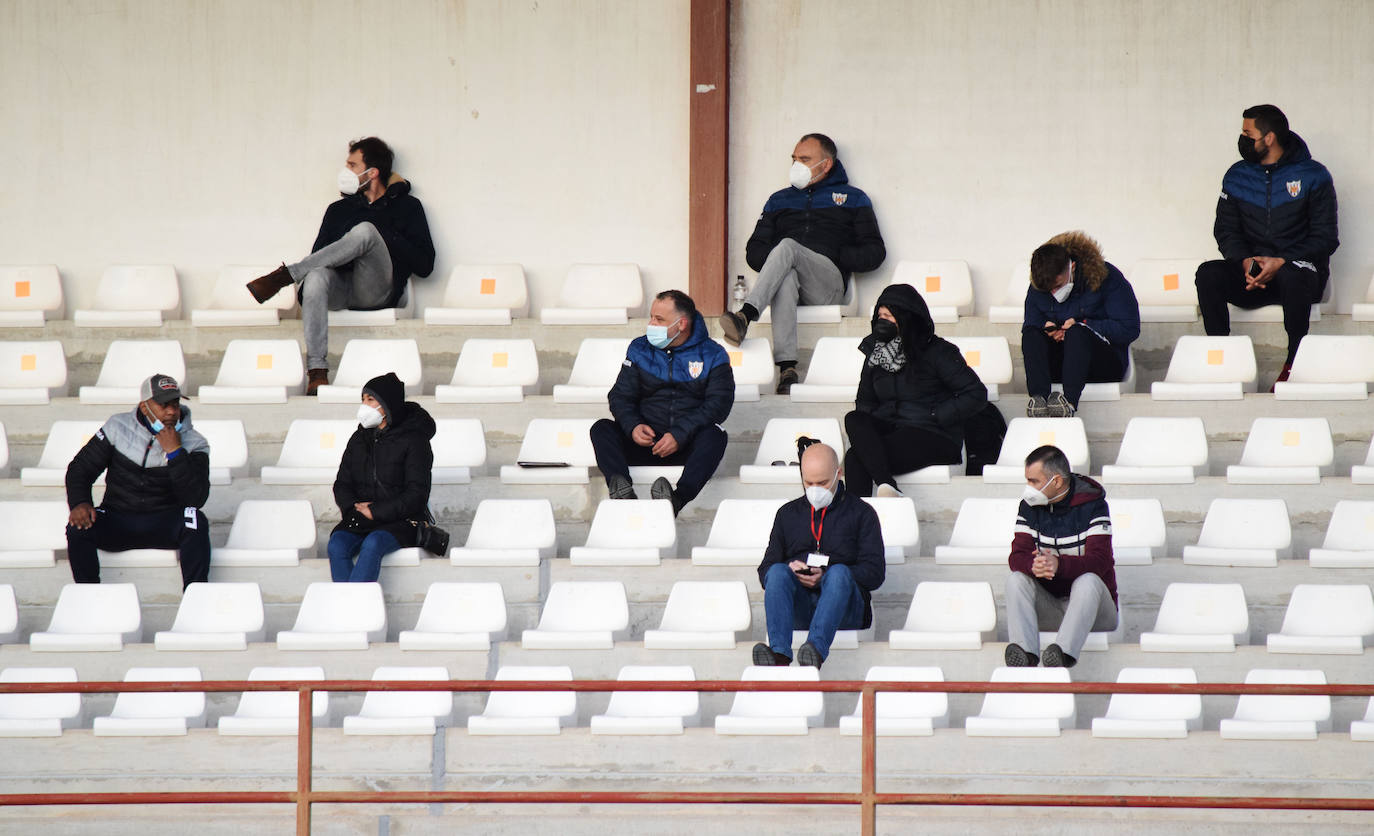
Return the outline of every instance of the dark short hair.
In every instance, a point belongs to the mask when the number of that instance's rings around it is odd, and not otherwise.
[[[394,162],[394,153],[384,141],[374,136],[353,140],[349,145],[349,152],[361,152],[364,164],[368,168],[377,169],[379,181],[385,186],[390,179]]]
[[[1286,147],[1290,133],[1289,124],[1286,116],[1278,107],[1271,104],[1262,104],[1246,108],[1243,112],[1243,118],[1254,120],[1256,127],[1262,135],[1273,132],[1280,147]]]
[[[1066,480],[1070,474],[1070,464],[1064,452],[1054,445],[1044,445],[1035,449],[1026,457],[1025,464],[1028,467],[1034,464],[1039,463],[1047,474],[1063,476]]]
[[[655,300],[671,300],[677,313],[691,322],[695,318],[697,311],[694,301],[684,292],[675,289],[671,289],[660,292],[655,296]]]
[[[808,133],[802,137],[800,141],[813,140],[818,142],[824,155],[828,158],[833,159],[837,158],[837,148],[833,140],[824,134],[816,133]]]
[[[1046,243],[1037,248],[1032,254],[1030,260],[1030,282],[1036,289],[1048,292],[1052,289],[1055,280],[1069,265],[1071,258],[1068,250],[1062,244]]]

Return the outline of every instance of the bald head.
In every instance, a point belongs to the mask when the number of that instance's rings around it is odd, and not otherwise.
[[[810,445],[801,455],[801,473],[804,487],[817,486],[830,487],[838,474],[840,463],[837,452],[831,447],[822,443]]]

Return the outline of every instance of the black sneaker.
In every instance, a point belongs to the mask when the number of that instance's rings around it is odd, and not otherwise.
[[[1063,652],[1059,645],[1052,643],[1045,648],[1042,663],[1044,667],[1057,667],[1070,668],[1074,667],[1076,663],[1076,659]]]
[[[1065,397],[1061,392],[1052,392],[1047,400],[1047,417],[1058,418],[1070,418],[1075,416],[1076,412],[1075,408]]]
[[[614,475],[608,478],[608,484],[609,498],[620,500],[624,499],[633,500],[638,498],[633,488],[633,484],[629,477]]]
[[[650,494],[652,499],[659,500],[670,500],[675,518],[678,515],[683,505],[669,481],[666,477],[658,477],[651,485]]]
[[[1026,416],[1030,418],[1040,418],[1049,417],[1049,411],[1047,401],[1044,396],[1031,396],[1027,403]]]
[[[724,339],[732,345],[739,346],[745,338],[749,323],[744,314],[726,311],[718,319],[722,330]]]
[[[789,666],[792,660],[788,657],[775,653],[768,644],[760,642],[755,644],[752,650],[752,661],[755,666]]]
[[[808,641],[801,645],[797,652],[797,660],[800,666],[808,666],[820,669],[824,661],[821,657],[818,650]]]
[[[1037,664],[1038,660],[1034,655],[1028,653],[1021,647],[1014,643],[1010,643],[1006,648],[1004,654],[1004,664],[1008,667],[1033,667]]]
[[[799,381],[799,375],[795,368],[788,368],[780,370],[778,381],[776,388],[776,394],[781,395],[789,395],[791,387]]]

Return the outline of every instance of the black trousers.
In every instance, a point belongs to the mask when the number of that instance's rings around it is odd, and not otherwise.
[[[1090,331],[1087,326],[1075,325],[1066,332],[1063,342],[1052,340],[1042,329],[1025,327],[1022,332],[1022,351],[1029,396],[1048,397],[1052,383],[1062,383],[1065,397],[1076,409],[1085,384],[1091,382],[1120,382],[1126,371],[1114,348]]]
[[[920,428],[893,423],[856,410],[845,415],[845,424],[850,446],[844,458],[846,488],[859,496],[871,496],[876,484],[894,484],[894,474],[903,474],[936,464],[959,464],[961,457],[961,445],[941,434]]]
[[[1232,304],[1247,310],[1277,304],[1282,306],[1284,328],[1288,338],[1287,363],[1292,363],[1301,340],[1308,332],[1311,305],[1319,302],[1324,288],[1324,281],[1317,271],[1295,266],[1293,262],[1286,262],[1264,287],[1245,291],[1245,275],[1240,261],[1214,260],[1202,263],[1196,273],[1195,282],[1205,333],[1211,336],[1225,336],[1230,334],[1230,315],[1227,305]]]
[[[158,549],[173,549],[178,551],[184,589],[190,583],[208,581],[211,547],[208,520],[199,509],[175,509],[146,513],[132,513],[97,508],[94,523],[90,529],[79,529],[68,525],[66,531],[69,561],[74,581],[78,583],[100,583],[100,569],[97,550],[120,551],[145,548]]]
[[[684,504],[695,498],[716,470],[725,452],[729,435],[714,423],[701,429],[685,444],[680,439],[678,450],[670,456],[660,457],[653,455],[650,447],[641,447],[626,435],[614,420],[602,419],[593,424],[590,434],[598,467],[608,481],[613,474],[629,478],[629,466],[683,466],[683,473],[674,489],[680,502]]]

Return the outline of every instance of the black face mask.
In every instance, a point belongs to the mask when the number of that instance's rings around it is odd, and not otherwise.
[[[872,325],[872,333],[875,338],[880,341],[886,342],[890,341],[898,336],[898,328],[896,324],[886,319],[876,319]]]
[[[1255,140],[1243,134],[1241,134],[1238,140],[1238,150],[1240,155],[1244,161],[1252,163],[1259,163],[1265,155],[1266,151],[1257,149]]]

